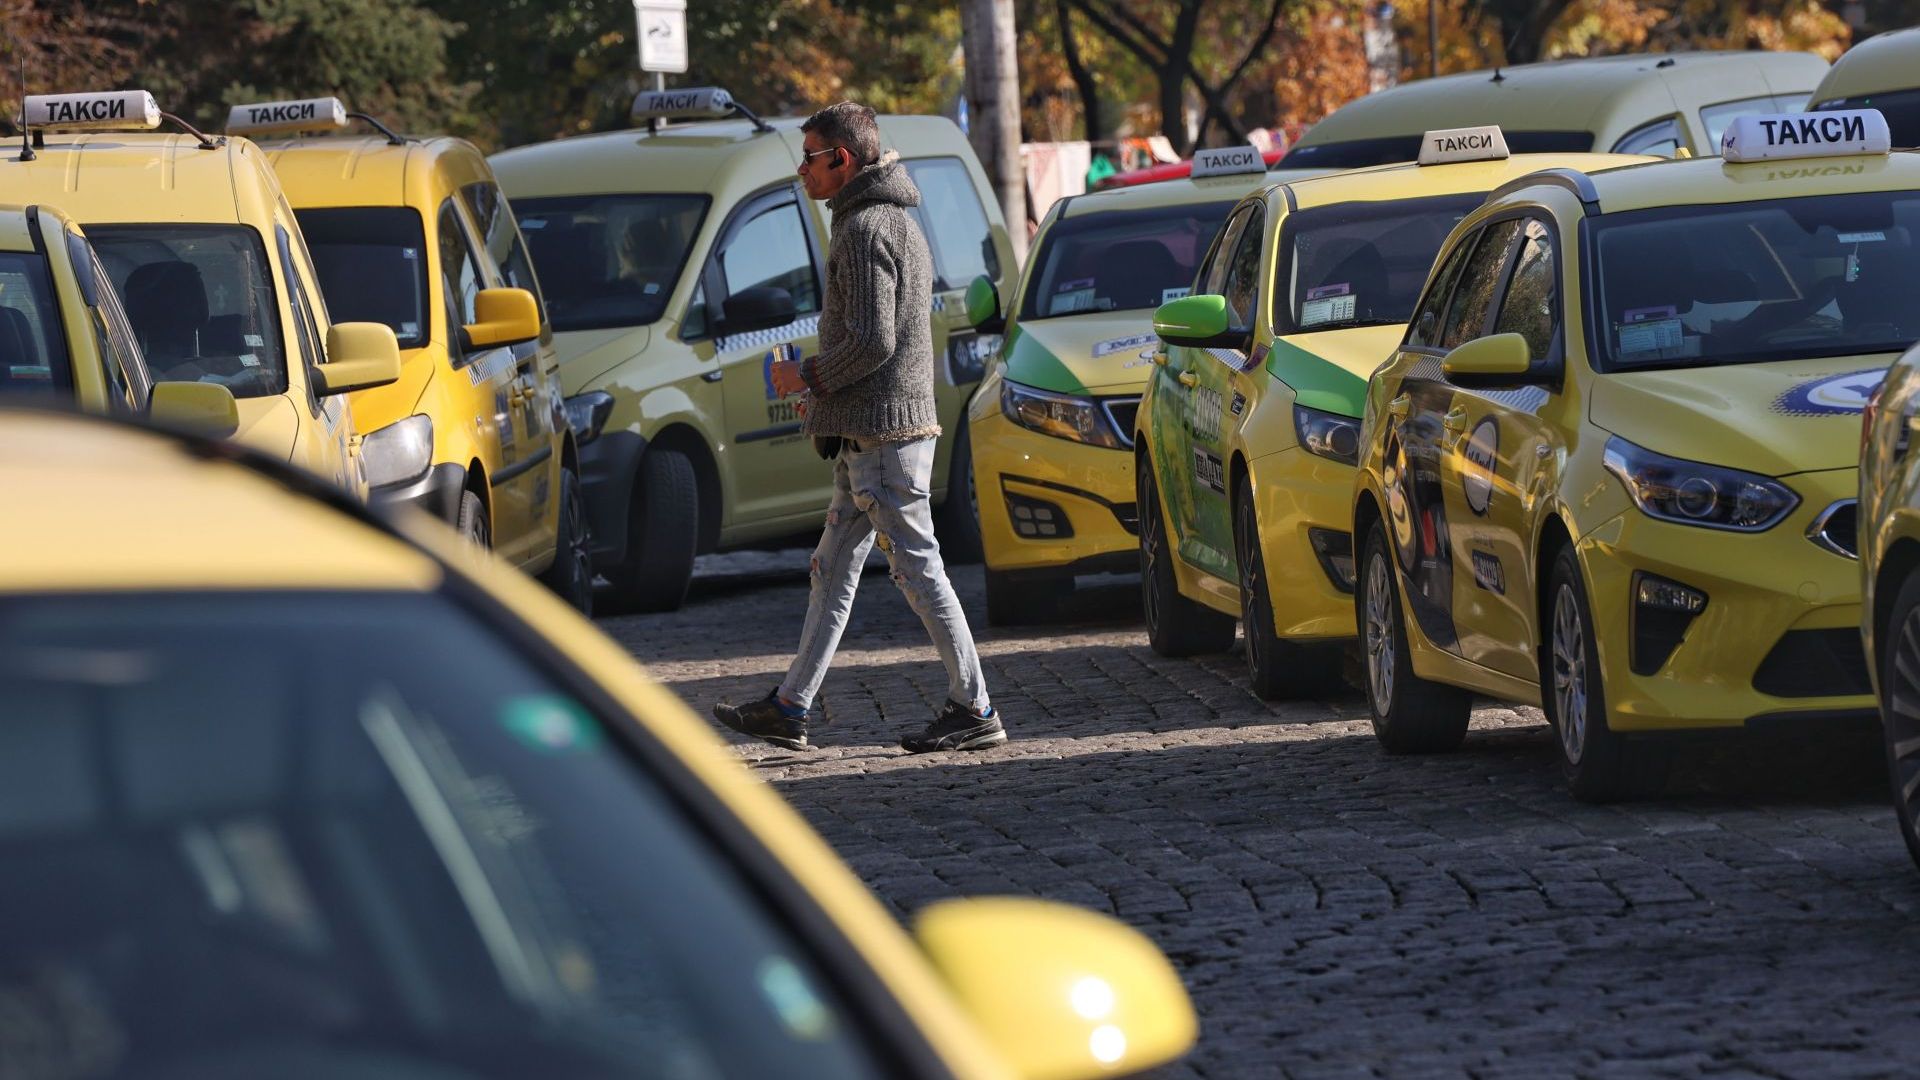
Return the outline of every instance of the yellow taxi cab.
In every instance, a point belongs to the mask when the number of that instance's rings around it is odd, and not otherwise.
[[[110,280],[81,228],[58,209],[48,206],[0,206],[0,398],[64,402],[89,413],[122,416],[144,415],[158,423],[216,436],[231,435],[239,417],[233,396],[219,385],[194,383],[155,384]]]
[[[1322,689],[1342,674],[1342,649],[1354,639],[1351,489],[1367,378],[1397,346],[1435,254],[1456,223],[1507,180],[1545,167],[1596,170],[1649,160],[1619,155],[1510,155],[1498,126],[1430,131],[1413,162],[1267,186],[1239,202],[1207,252],[1188,297],[1172,300],[1155,312],[1153,328],[1166,347],[1152,355],[1154,372],[1136,420],[1136,473],[1141,520],[1138,547],[1149,639],[1156,651],[1171,656],[1227,650],[1241,621],[1252,687],[1263,698],[1298,696]]]
[[[122,302],[153,379],[160,382],[201,382],[225,387],[237,400],[238,440],[319,474],[362,496],[368,491],[359,439],[343,395],[353,390],[395,382],[400,368],[393,331],[378,323],[331,322],[296,220],[259,148],[242,137],[208,137],[175,120],[182,134],[154,132],[166,116],[145,90],[27,96],[24,120],[33,137],[28,153],[0,155],[0,202],[55,204],[83,225]]]
[[[1560,60],[1420,79],[1355,99],[1310,128],[1277,167],[1353,168],[1410,160],[1418,153],[1422,131],[1474,124],[1497,124],[1514,153],[1603,151],[1671,157],[1716,155],[1724,127],[1739,115],[1798,111],[1828,70],[1828,62],[1812,53],[1763,50],[1624,55]]]
[[[1737,118],[1723,135],[1723,159],[1667,162],[1600,173],[1542,172],[1504,186],[1449,236],[1400,348],[1369,384],[1352,520],[1361,553],[1357,597],[1375,734],[1390,752],[1446,750],[1462,740],[1472,693],[1544,707],[1572,794],[1591,801],[1648,792],[1663,782],[1669,755],[1657,736],[1674,731],[1828,729],[1872,720],[1873,701],[1859,638],[1861,599],[1855,535],[1861,409],[1894,357],[1920,334],[1910,283],[1920,274],[1920,157],[1890,153],[1886,122],[1872,110]]]
[[[483,154],[469,143],[451,137],[403,138],[363,114],[349,113],[336,97],[234,105],[226,130],[272,141],[261,143],[302,228],[326,304],[340,317],[384,323],[395,332],[401,351],[401,378],[393,384],[359,391],[350,396],[374,502],[417,505],[544,582],[582,611],[591,611],[593,577],[577,454],[560,387],[558,363],[525,244]],[[365,120],[381,134],[355,137],[340,134],[352,119]]]
[[[1152,308],[1189,290],[1198,262],[1234,201],[1267,179],[1264,163],[1255,147],[1206,149],[1195,154],[1192,177],[1062,199],[1053,205],[1035,236],[1013,303],[1003,315],[993,282],[978,278],[968,294],[968,317],[979,332],[1003,335],[1002,349],[972,401],[967,418],[973,486],[984,555],[987,619],[1000,626],[1048,615],[1072,588],[1074,573],[1134,569],[1137,531],[1131,456],[1135,418],[1150,366]]]
[[[798,396],[777,395],[768,376],[774,358],[815,352],[830,221],[825,207],[806,198],[796,179],[802,136],[797,119],[762,120],[717,87],[640,93],[632,112],[648,129],[575,137],[501,152],[490,159],[525,234],[556,335],[564,387],[580,450],[595,565],[623,604],[642,610],[676,609],[684,599],[696,553],[773,544],[816,532],[831,492],[832,469],[802,436]],[[933,468],[933,497],[943,553],[951,562],[977,557],[978,535],[966,488],[963,411],[998,340],[974,333],[965,320],[963,293],[977,275],[1002,283],[1017,270],[996,199],[965,136],[948,119],[926,116],[880,116],[883,146],[897,153],[923,196],[915,215],[927,236],[935,270],[932,322],[938,411],[944,431]]]
[[[644,1074],[802,1078],[1097,1078],[1139,1072],[1182,1055],[1196,1036],[1195,1014],[1173,968],[1141,934],[1103,915],[1025,898],[947,899],[917,913],[911,938],[805,822],[613,642],[547,592],[418,514],[378,515],[308,475],[227,444],[191,442],[99,418],[0,409],[0,486],[16,505],[0,535],[0,789],[0,872],[10,884],[0,939],[0,989],[12,1005],[9,1031],[47,1075],[528,1077]]]
[[[1836,61],[1814,90],[1806,106],[1809,111],[1870,108],[1880,112],[1888,123],[1892,146],[1906,148],[1920,147],[1920,27],[1910,27],[1877,34],[1855,44]]]

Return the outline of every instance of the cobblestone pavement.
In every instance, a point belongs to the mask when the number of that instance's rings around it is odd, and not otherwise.
[[[1913,932],[1920,882],[1895,833],[1874,746],[1862,743],[1693,749],[1667,797],[1624,807],[1579,806],[1558,785],[1547,730],[1537,711],[1482,707],[1463,751],[1429,758],[1388,758],[1375,747],[1359,696],[1270,706],[1251,696],[1238,655],[1179,662],[1154,656],[1134,620],[1134,582],[1110,578],[1077,596],[1064,624],[1015,634],[985,629],[978,568],[955,574],[981,642],[990,688],[1015,741],[978,755],[909,757],[894,747],[900,733],[925,723],[944,695],[945,676],[916,619],[883,573],[869,573],[825,697],[830,724],[814,731],[822,749],[799,755],[741,741],[740,755],[803,812],[882,898],[903,915],[953,894],[1028,893],[1107,911],[1148,933],[1179,967],[1203,1019],[1200,1046],[1166,1075],[1213,1077],[1866,1077],[1920,1073],[1920,946]],[[704,715],[713,700],[764,694],[782,674],[805,608],[805,553],[708,559],[684,612],[602,622]]]

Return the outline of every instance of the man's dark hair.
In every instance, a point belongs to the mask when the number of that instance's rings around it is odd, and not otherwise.
[[[826,145],[844,147],[852,156],[858,166],[865,167],[878,161],[881,155],[881,142],[875,111],[871,108],[848,100],[818,110],[801,125],[802,132],[815,132]]]

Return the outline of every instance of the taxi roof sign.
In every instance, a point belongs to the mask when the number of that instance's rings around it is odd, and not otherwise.
[[[159,126],[162,114],[152,94],[143,90],[111,92],[93,92],[26,96],[24,111],[25,127],[71,131],[153,129]]]
[[[330,96],[321,98],[265,102],[232,106],[225,129],[231,134],[258,135],[290,134],[343,129],[348,125],[347,110],[338,98]]]
[[[1420,166],[1472,161],[1501,160],[1509,157],[1510,153],[1502,131],[1496,124],[1476,127],[1431,130],[1424,133],[1417,162]]]
[[[1190,170],[1190,178],[1197,179],[1219,176],[1252,173],[1265,173],[1266,167],[1262,152],[1251,144],[1197,150],[1193,155]]]
[[[735,104],[727,90],[716,87],[666,90],[650,90],[639,92],[634,101],[631,114],[633,119],[648,120],[671,119],[717,119],[731,117],[735,112]]]
[[[1721,150],[1724,160],[1732,163],[1815,157],[1890,153],[1892,141],[1889,126],[1878,109],[1854,109],[1795,114],[1750,114],[1735,118],[1723,132]]]

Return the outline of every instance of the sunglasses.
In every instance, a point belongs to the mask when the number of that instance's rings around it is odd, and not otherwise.
[[[802,159],[802,167],[810,164],[812,158],[822,155],[834,153],[845,149],[837,146],[809,152],[803,150]]]

